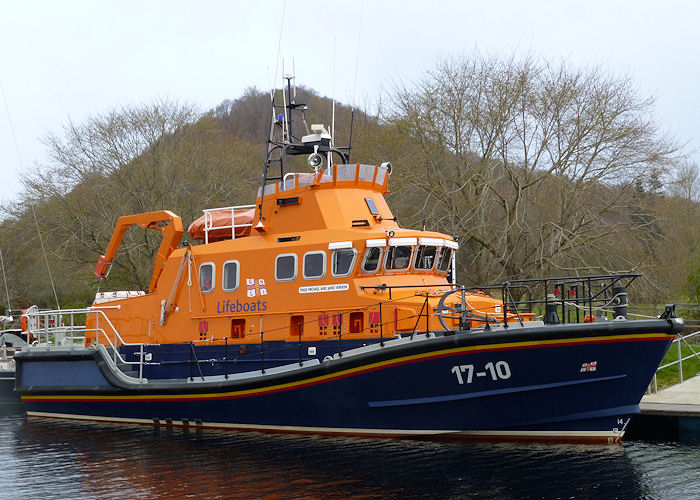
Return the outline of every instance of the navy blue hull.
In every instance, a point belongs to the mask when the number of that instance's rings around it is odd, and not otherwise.
[[[14,371],[0,371],[0,403],[20,403],[20,396],[15,390],[15,375]]]
[[[269,430],[357,434],[417,435],[448,434],[487,438],[561,439],[614,441],[621,437],[629,415],[639,412],[638,403],[672,339],[677,324],[664,320],[558,327],[541,327],[501,333],[459,333],[453,336],[388,343],[384,348],[370,349],[309,366],[267,371],[253,376],[198,382],[150,380],[139,384],[118,378],[99,350],[27,352],[18,357],[18,387],[29,415],[87,419]]]

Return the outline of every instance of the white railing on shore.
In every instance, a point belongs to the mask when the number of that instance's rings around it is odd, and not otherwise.
[[[700,359],[700,345],[696,345],[695,349],[687,340],[696,336],[700,339],[700,330],[686,335],[681,335],[674,339],[670,348],[669,352],[674,348],[673,344],[675,344],[678,359],[660,366],[658,367],[656,372],[649,387],[648,392],[653,393],[658,392],[657,373],[663,369],[678,365],[679,383],[684,382],[683,362],[693,358],[697,358]],[[691,350],[691,354],[684,357],[682,354],[681,344],[685,343]]]
[[[85,338],[94,333],[95,343],[111,347],[112,351],[112,360],[116,366],[118,362],[129,366],[138,365],[139,379],[143,378],[144,353],[144,344],[125,342],[120,335],[103,309],[111,306],[104,306],[99,309],[91,308],[83,309],[44,310],[29,313],[29,332],[33,337],[32,346],[45,349],[62,348],[85,348]],[[126,361],[118,350],[118,346],[139,346],[138,361]],[[94,328],[88,328],[83,324],[76,323],[76,316],[84,316],[86,324],[90,315],[94,316]]]

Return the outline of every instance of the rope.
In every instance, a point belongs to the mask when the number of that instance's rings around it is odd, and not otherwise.
[[[564,304],[584,311],[591,309],[596,311],[613,312],[613,311],[609,309],[604,309],[615,301],[618,297],[627,295],[626,292],[615,294],[608,302],[607,302],[599,306],[591,307],[587,305],[580,305],[576,303],[567,301],[565,299]],[[550,303],[562,304],[562,302],[558,300],[555,300]]]
[[[188,290],[188,304],[190,314],[192,312],[191,303],[191,295],[192,279],[191,274],[192,260],[192,256],[191,253],[188,257],[188,278],[187,282]]]

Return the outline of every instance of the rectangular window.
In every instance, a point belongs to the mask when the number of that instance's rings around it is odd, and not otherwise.
[[[382,249],[378,247],[369,247],[366,251],[362,266],[363,271],[367,273],[373,273],[378,270],[381,259]]]
[[[443,247],[440,252],[437,265],[437,271],[442,272],[447,272],[449,269],[451,263],[452,249],[447,247]]]
[[[431,246],[422,245],[417,248],[414,264],[414,268],[418,270],[428,270],[432,269],[434,265],[437,252],[437,247]]]
[[[371,214],[375,216],[378,216],[379,214],[378,210],[374,201],[372,198],[365,198],[365,201]]]
[[[275,276],[277,281],[291,281],[296,279],[297,271],[297,258],[296,254],[284,254],[277,256],[275,264]]]
[[[228,261],[224,264],[223,268],[222,287],[224,291],[234,291],[238,289],[239,285],[239,265],[238,261]]]
[[[326,264],[326,255],[324,251],[319,251],[315,252],[309,252],[304,255],[303,266],[303,277],[308,280],[319,279],[323,278],[325,276]]]
[[[399,270],[408,269],[410,262],[413,246],[390,246],[387,250],[386,254],[385,267],[386,270]]]
[[[341,277],[345,277],[351,274],[354,264],[357,252],[354,248],[342,248],[333,250],[332,259],[332,275],[337,278]]]
[[[199,268],[199,276],[200,290],[204,293],[210,293],[213,291],[215,284],[215,267],[214,263],[202,263]]]

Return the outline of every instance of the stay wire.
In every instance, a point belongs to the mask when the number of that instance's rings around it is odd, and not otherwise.
[[[0,92],[2,95],[7,117],[12,138],[14,143],[15,149],[19,162],[20,169],[24,170],[23,169],[23,161],[18,144],[15,132],[14,127],[6,97],[5,93],[4,88],[0,80]]]
[[[353,90],[352,101],[352,105],[353,109],[357,107],[356,98],[356,94],[358,75],[360,48],[361,33],[363,12],[364,0],[360,1],[360,11],[358,25],[358,27],[356,53],[355,70]]]
[[[280,66],[281,50],[282,39],[283,35],[284,21],[286,9],[286,0],[284,0],[282,6],[282,10],[281,21],[279,29],[278,45],[275,70],[274,77],[271,87],[271,99],[274,103],[275,86],[277,81],[279,66]]]
[[[17,141],[15,132],[3,86],[0,81],[0,92],[2,95],[10,128],[11,133],[14,143],[19,162],[20,168],[23,172],[24,168],[23,161]],[[38,223],[33,203],[31,206],[34,219],[36,224],[37,230],[48,272],[54,296],[58,310],[61,309],[58,299],[47,256]]]
[[[7,300],[7,308],[11,317],[12,313],[12,310],[10,302],[10,298],[9,291],[7,283],[7,279],[4,266],[4,261],[2,253],[2,251],[0,248],[0,264],[2,265],[2,269]]]
[[[61,310],[55,286],[47,256],[41,233],[36,215],[35,210],[33,205],[31,205],[33,215],[37,229],[40,242],[44,258],[47,268],[53,292],[57,307],[58,310]]]

